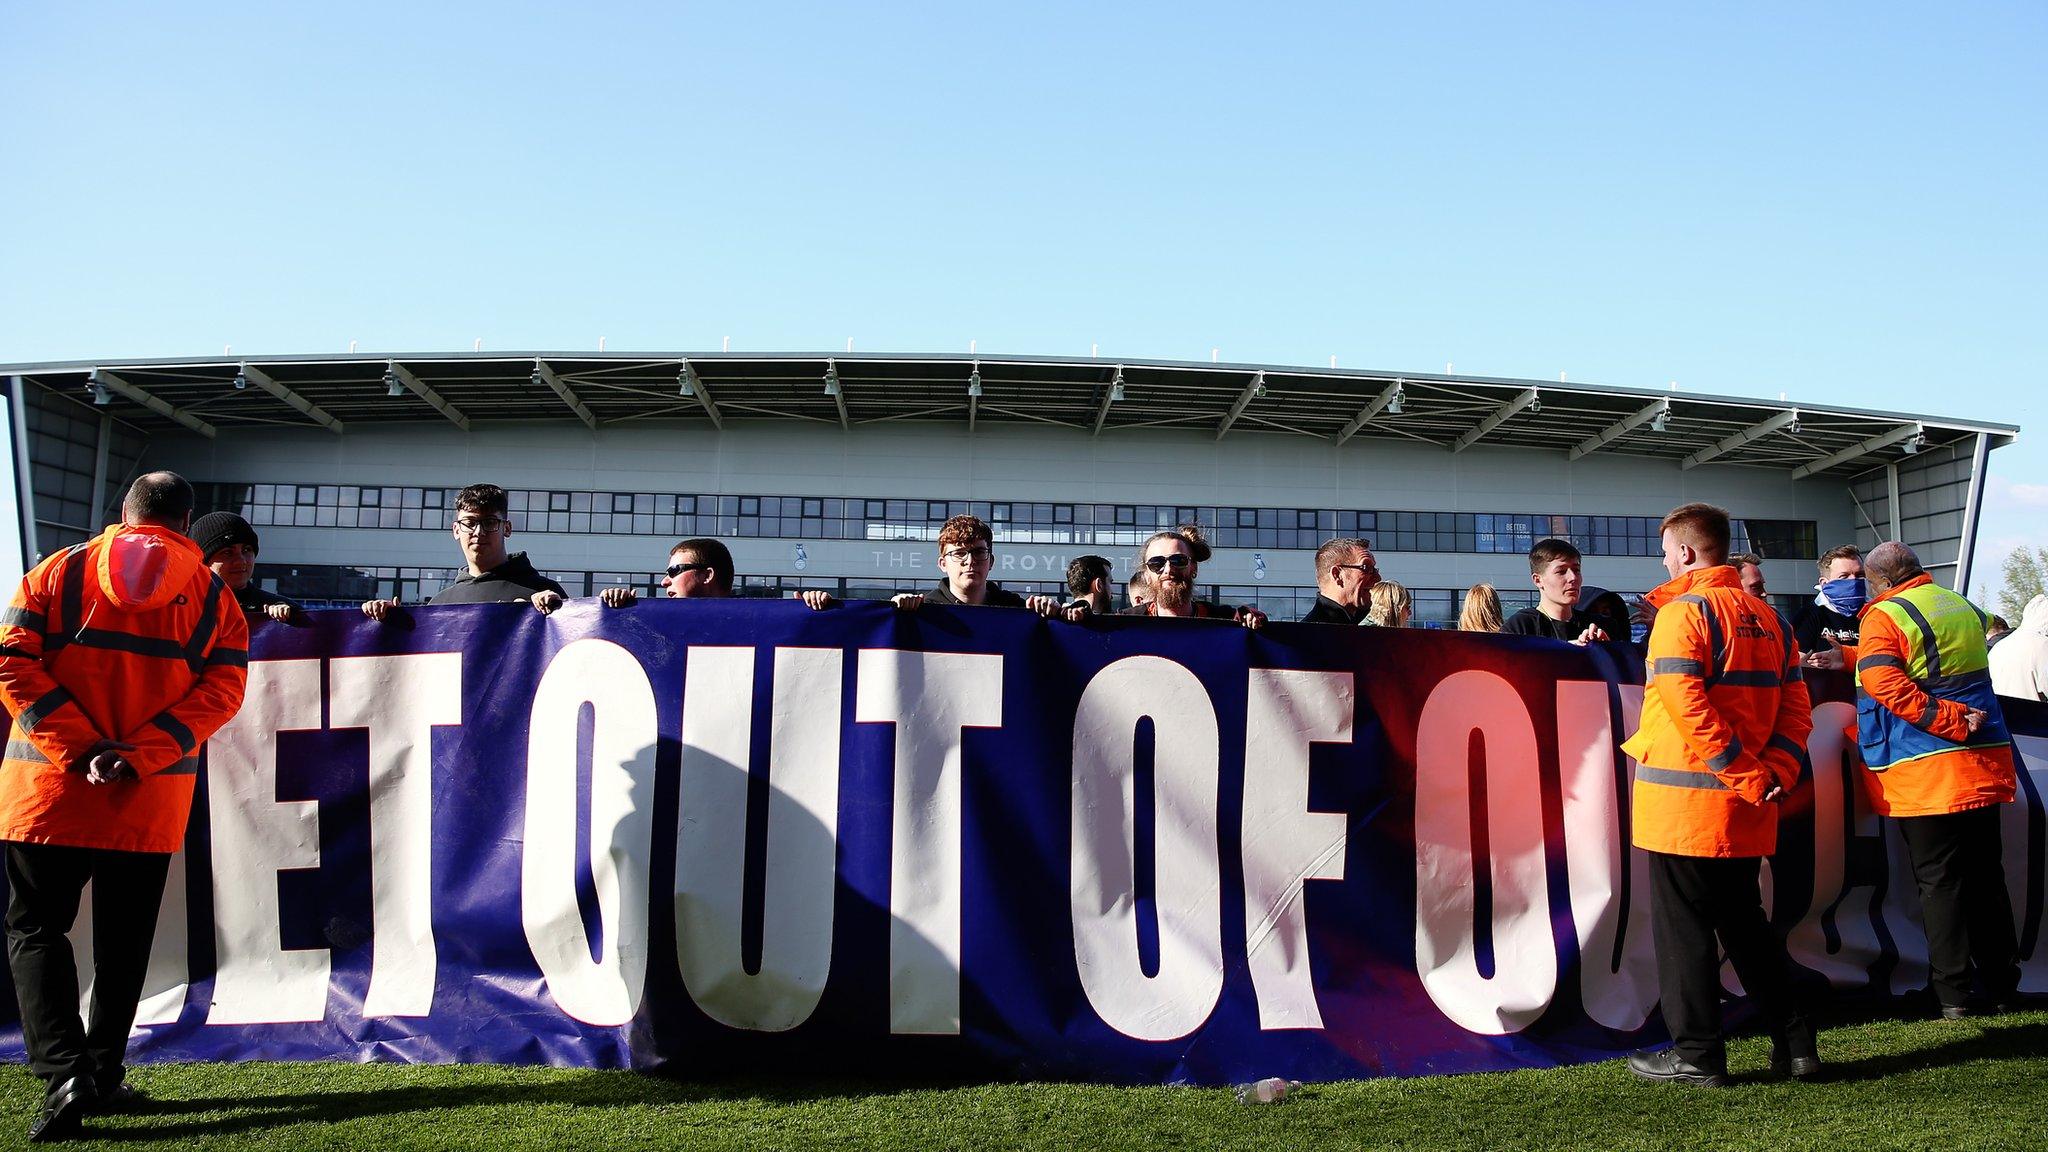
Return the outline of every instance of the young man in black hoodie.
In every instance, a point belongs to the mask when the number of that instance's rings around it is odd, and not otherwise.
[[[467,572],[428,600],[428,605],[510,602],[526,602],[545,614],[560,606],[567,595],[562,586],[538,572],[523,553],[510,553],[508,545],[512,531],[507,493],[500,487],[488,484],[473,484],[459,491],[455,503],[455,518],[450,529],[467,562]],[[367,601],[363,606],[364,614],[379,621],[400,608],[397,599]]]
[[[959,515],[946,521],[938,535],[939,567],[944,576],[929,593],[903,593],[892,598],[899,608],[914,609],[926,603],[954,606],[1024,607],[1046,617],[1063,613],[1061,602],[1055,597],[1040,595],[1025,597],[1006,590],[988,577],[993,561],[993,534],[989,524],[972,515]],[[1066,610],[1067,619],[1078,619],[1087,609],[1077,608]]]
[[[257,534],[247,520],[234,512],[218,511],[202,516],[192,522],[188,533],[206,557],[207,565],[232,591],[252,626],[260,617],[290,623],[301,619],[303,610],[296,602],[261,588],[251,579],[260,544]]]

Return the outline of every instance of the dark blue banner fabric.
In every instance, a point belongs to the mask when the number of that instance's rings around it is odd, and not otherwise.
[[[138,1060],[330,1059],[875,1072],[937,1064],[1031,1078],[1220,1083],[1271,1075],[1311,1079],[1469,1071],[1603,1059],[1660,1039],[1643,854],[1626,848],[1629,761],[1619,750],[1641,704],[1640,667],[1622,648],[1583,650],[1538,639],[1379,629],[1123,619],[1049,623],[1022,611],[694,600],[611,609],[576,601],[549,618],[516,605],[417,609],[399,623],[317,612],[309,626],[257,625],[244,710],[209,743],[186,850],[175,857],[133,1048]],[[1811,989],[1889,997],[1927,984],[1918,906],[1898,833],[1862,800],[1846,679],[1817,684],[1810,775],[1786,804],[1765,894]],[[2012,701],[2008,714],[2023,754],[2021,799],[2003,810],[2004,846],[2029,991],[2048,990],[2040,917],[2047,880],[2048,711]],[[10,1013],[0,1058],[21,1057]],[[89,914],[74,939],[89,973]]]

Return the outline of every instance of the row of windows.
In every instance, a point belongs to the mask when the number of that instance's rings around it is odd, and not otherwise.
[[[1547,535],[1569,538],[1590,556],[1654,556],[1660,554],[1657,517],[1102,504],[519,490],[508,493],[515,529],[534,532],[691,537],[932,541],[947,517],[971,513],[991,523],[999,542],[1134,547],[1156,531],[1185,523],[1200,523],[1218,548],[1313,549],[1332,536],[1366,536],[1381,551],[1520,554]],[[203,484],[200,507],[238,509],[257,526],[442,529],[451,518],[455,489],[396,486]],[[1735,548],[1779,559],[1816,559],[1816,525],[1811,521],[1737,520]]]

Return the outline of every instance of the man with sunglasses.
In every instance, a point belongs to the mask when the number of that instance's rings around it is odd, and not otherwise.
[[[1266,615],[1255,607],[1241,606],[1234,609],[1195,599],[1194,590],[1199,564],[1211,556],[1211,550],[1200,528],[1195,525],[1184,525],[1178,528],[1157,533],[1147,540],[1143,552],[1142,564],[1153,596],[1151,602],[1131,609],[1130,614],[1174,618],[1209,618],[1230,619],[1246,628],[1257,629],[1265,623]]]
[[[1338,537],[1325,542],[1315,555],[1318,590],[1316,602],[1301,622],[1353,625],[1368,623],[1369,592],[1381,579],[1368,539]]]
[[[734,593],[734,565],[729,549],[719,541],[706,538],[695,538],[679,542],[672,548],[662,584],[666,597],[679,599],[731,597]],[[620,608],[632,605],[639,598],[632,588],[620,586],[603,589],[598,598],[607,607]]]
[[[512,531],[507,492],[494,484],[471,484],[457,493],[452,533],[467,562],[467,572],[428,600],[429,605],[511,602],[527,602],[545,615],[561,605],[567,595],[562,586],[538,572],[523,553],[509,553],[508,543]],[[401,608],[397,599],[370,600],[362,605],[365,616],[382,621]]]

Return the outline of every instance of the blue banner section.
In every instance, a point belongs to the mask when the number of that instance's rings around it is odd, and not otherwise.
[[[520,605],[417,609],[398,623],[316,612],[310,626],[256,625],[248,702],[209,744],[186,850],[175,859],[133,1050],[138,1059],[334,1059],[657,1067],[980,1068],[1005,1076],[1195,1083],[1475,1071],[1606,1058],[1660,1038],[1641,854],[1625,848],[1630,763],[1618,749],[1641,704],[1640,669],[1623,648],[1583,650],[1536,639],[1432,632],[1113,618],[1068,625],[1019,611],[855,604],[815,613],[794,602],[690,601],[611,609],[576,601],[547,619]],[[1811,773],[1785,807],[1768,893],[1809,989],[1889,996],[1926,985],[1925,949],[1901,841],[1861,798],[1846,680],[1817,684]],[[2048,951],[2040,948],[2048,713],[2013,701],[2023,789],[2002,825],[2028,991],[2048,990]],[[20,1058],[19,1026],[10,1022],[0,1057]],[[74,938],[83,964],[91,950],[88,912]]]

